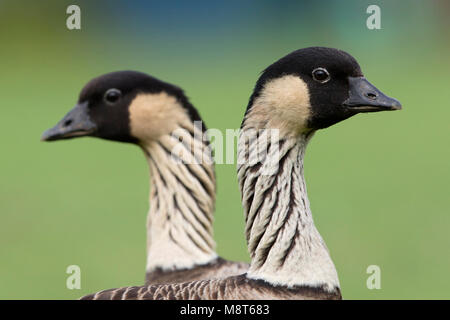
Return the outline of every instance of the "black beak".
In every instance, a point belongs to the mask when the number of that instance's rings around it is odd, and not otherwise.
[[[374,112],[381,111],[400,110],[402,107],[399,101],[393,98],[387,96],[380,91],[363,77],[348,77],[349,85],[349,98],[344,102],[344,106],[348,107],[349,109],[358,112]]]
[[[50,141],[73,138],[75,137],[91,135],[97,130],[97,127],[91,120],[88,113],[88,102],[78,104],[70,111],[64,117],[56,126],[44,132],[41,138],[42,141]]]

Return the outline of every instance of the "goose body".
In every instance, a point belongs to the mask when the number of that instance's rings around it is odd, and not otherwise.
[[[150,169],[150,208],[147,220],[147,254],[146,283],[159,284],[183,281],[226,277],[244,272],[249,268],[246,263],[232,262],[220,258],[215,251],[215,243],[213,237],[213,215],[215,207],[216,184],[213,159],[203,123],[196,109],[191,105],[181,89],[142,73],[131,71],[121,71],[103,75],[90,81],[81,92],[78,103],[55,127],[45,132],[42,139],[49,141],[87,136],[137,144],[143,151]]]
[[[158,285],[126,287],[106,290],[82,297],[81,300],[281,300],[336,300],[341,299],[340,291],[328,292],[320,288],[301,286],[297,287],[275,286],[262,280],[257,280],[251,279],[244,274],[236,276],[232,276],[225,279],[202,280],[190,282],[168,284],[159,286]]]
[[[365,79],[357,62],[352,56],[340,50],[320,47],[296,50],[265,69],[255,86],[242,123],[238,149],[238,179],[241,191],[246,225],[245,231],[251,259],[250,269],[244,274],[223,279],[195,281],[174,284],[119,288],[108,290],[84,297],[83,299],[341,299],[341,294],[337,273],[328,250],[313,221],[304,178],[303,161],[307,145],[316,131],[330,126],[362,112],[372,112],[401,109],[400,104],[397,100],[387,97]]]

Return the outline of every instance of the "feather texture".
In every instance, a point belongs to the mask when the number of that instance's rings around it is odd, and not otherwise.
[[[303,287],[299,287],[287,288],[283,286],[277,287],[260,280],[253,280],[248,278],[244,275],[239,275],[220,280],[207,280],[181,283],[162,285],[140,286],[126,287],[106,290],[81,298],[81,300],[269,300],[273,299],[298,300],[327,299],[341,299],[341,295],[339,289],[329,292],[321,288]]]
[[[141,141],[141,146],[147,158],[151,174],[150,186],[150,208],[147,221],[147,261],[146,284],[159,284],[184,281],[226,277],[246,272],[248,265],[244,263],[226,261],[218,257],[215,248],[215,242],[213,238],[213,216],[215,208],[215,200],[216,184],[213,159],[211,149],[201,121],[194,121],[176,101],[171,99],[161,99],[159,95],[159,104],[169,104],[161,110],[170,109],[172,114],[170,127],[174,128],[170,133],[159,135],[157,139],[150,139],[146,141]],[[153,100],[146,100],[147,103],[158,104]],[[143,123],[141,131],[146,129]]]

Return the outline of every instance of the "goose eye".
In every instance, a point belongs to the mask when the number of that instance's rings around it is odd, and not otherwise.
[[[107,90],[104,96],[105,101],[109,103],[114,103],[118,101],[120,99],[121,95],[121,91],[117,89],[113,88],[108,90]]]
[[[313,79],[318,82],[323,83],[325,83],[329,81],[330,80],[330,76],[328,72],[325,68],[317,68],[313,70],[312,75]]]

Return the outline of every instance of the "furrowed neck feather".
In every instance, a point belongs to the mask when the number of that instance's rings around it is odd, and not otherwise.
[[[279,135],[279,131],[268,129],[255,131],[244,123],[239,141],[238,156],[239,163],[238,174],[246,222],[246,234],[249,250],[252,260],[248,274],[248,278],[265,280],[273,285],[292,287],[305,286],[322,288],[328,291],[333,291],[340,287],[336,270],[325,244],[314,224],[307,195],[303,169],[303,162],[305,151],[312,133],[304,133],[293,136]]]
[[[213,215],[215,203],[215,181],[214,166],[209,145],[203,138],[202,128],[186,121],[177,127],[171,134],[163,135],[156,141],[142,142],[141,146],[146,154],[150,170],[150,208],[147,221],[147,272],[157,269],[167,270],[184,269],[208,263],[217,258],[215,251],[215,244],[212,234]]]

